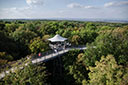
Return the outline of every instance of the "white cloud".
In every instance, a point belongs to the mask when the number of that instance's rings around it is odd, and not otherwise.
[[[91,6],[86,6],[76,3],[70,3],[72,4],[68,4],[67,7],[70,8],[81,8],[88,9],[95,8],[97,7]]]
[[[128,6],[128,1],[121,1],[117,2],[111,2],[104,4],[104,7],[110,7],[123,6]]]
[[[42,6],[44,4],[44,0],[26,0],[26,3],[30,6]]]
[[[85,9],[89,9],[94,8],[96,7],[90,6],[84,6]]]
[[[68,5],[67,6],[67,7],[72,8],[80,8],[84,7],[80,4],[76,3],[72,3]]]
[[[109,7],[114,5],[116,3],[114,2],[110,2],[103,5],[106,7]]]
[[[29,18],[31,14],[31,10],[30,7],[25,7],[19,8],[13,7],[11,8],[6,8],[0,9],[1,13],[0,11],[0,18],[7,18],[12,19],[15,18],[13,19],[20,18]]]

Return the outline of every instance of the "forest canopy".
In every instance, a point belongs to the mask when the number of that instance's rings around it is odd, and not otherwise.
[[[2,83],[0,83],[1,84],[20,84],[22,81],[24,85],[33,84],[40,85],[45,84],[60,85],[70,85],[72,84],[77,85],[81,84],[86,85],[127,85],[128,83],[128,27],[128,23],[117,23],[95,22],[73,21],[67,21],[61,20],[63,21],[49,20],[16,20],[10,21],[2,20],[4,21],[0,21],[0,73],[7,65],[12,66],[12,63],[14,63],[25,58],[29,55],[30,56],[31,55],[38,54],[39,52],[43,53],[48,51],[51,50],[49,46],[49,41],[47,41],[47,39],[52,37],[57,34],[58,34],[64,37],[68,38],[68,42],[70,42],[72,46],[86,46],[88,49],[82,51],[80,50],[71,50],[65,54],[60,56],[62,73],[58,70],[59,66],[54,64],[56,63],[54,62],[58,63],[57,57],[55,60],[49,61],[44,64],[33,65],[31,64],[23,69],[24,70],[17,70],[16,72],[12,73],[9,75],[5,76],[5,78],[1,79]],[[91,47],[95,46],[95,48]]]

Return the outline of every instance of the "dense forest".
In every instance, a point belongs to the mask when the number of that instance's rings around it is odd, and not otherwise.
[[[46,52],[50,50],[48,38],[50,38],[57,34],[62,36],[68,38],[68,42],[70,42],[73,46],[84,45],[88,47],[88,49],[82,51],[80,50],[72,50],[65,54],[60,56],[61,66],[58,65],[59,58],[54,59],[44,63],[35,64],[31,64],[29,60],[30,64],[22,69],[19,69],[14,72],[7,75],[2,79],[0,81],[0,85],[82,85],[128,85],[128,29],[128,23],[117,23],[95,22],[73,21],[66,21],[62,20],[58,21],[54,20],[15,20],[9,21],[5,20],[1,20],[0,23],[0,72],[5,70],[19,65],[18,63],[24,63],[28,60],[26,58],[31,56],[40,52]],[[92,48],[93,45],[97,48]]]

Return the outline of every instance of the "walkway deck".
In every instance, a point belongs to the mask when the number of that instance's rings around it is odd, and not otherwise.
[[[53,53],[45,56],[39,57],[41,58],[37,58],[33,60],[32,59],[32,63],[37,63],[49,60],[50,59],[54,58],[67,52],[70,50],[74,49],[78,49],[83,50],[87,49],[87,47],[75,47],[71,48],[68,48],[61,51],[56,52],[58,53]]]
[[[43,56],[42,56],[39,58],[32,59],[32,63],[35,64],[35,63],[44,62],[54,58],[67,52],[70,50],[75,49],[77,49],[84,50],[88,48],[84,46],[78,46],[80,47],[75,47],[67,48],[61,51],[55,52],[57,53],[53,53]],[[0,79],[4,78],[3,77],[11,72],[14,72],[17,68],[18,67],[14,67],[10,69],[1,73],[0,74]],[[21,69],[24,67],[19,67]],[[24,64],[27,65],[28,65],[28,63]]]

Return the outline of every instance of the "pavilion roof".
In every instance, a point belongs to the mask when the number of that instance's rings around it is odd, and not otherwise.
[[[58,35],[56,35],[52,38],[48,39],[49,41],[54,42],[62,42],[68,39],[66,38],[65,38],[57,34]]]

